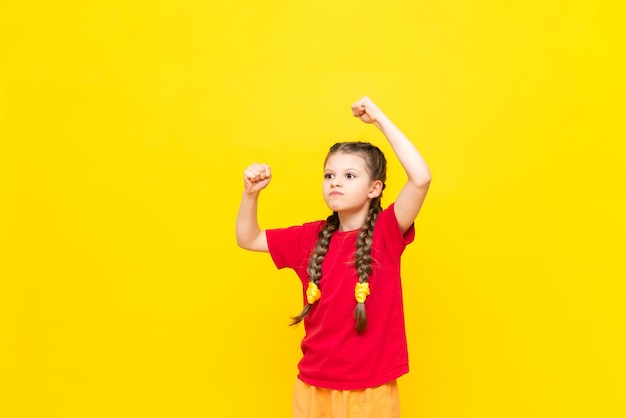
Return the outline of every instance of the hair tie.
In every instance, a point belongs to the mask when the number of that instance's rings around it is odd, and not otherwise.
[[[355,287],[355,297],[358,303],[364,303],[366,299],[367,296],[370,295],[369,284],[368,282],[360,283],[358,282]]]
[[[307,302],[311,305],[318,301],[321,297],[321,293],[319,289],[316,284],[312,281],[309,281],[307,291],[306,290]]]

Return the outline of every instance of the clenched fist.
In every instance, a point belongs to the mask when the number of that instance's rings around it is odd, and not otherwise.
[[[380,109],[366,96],[365,96],[352,105],[352,110],[353,116],[358,117],[365,123],[375,123],[379,121],[384,115]]]
[[[263,164],[254,163],[245,169],[244,174],[244,182],[245,192],[250,193],[255,193],[260,191],[266,187],[269,183],[271,179],[271,171],[269,165]]]

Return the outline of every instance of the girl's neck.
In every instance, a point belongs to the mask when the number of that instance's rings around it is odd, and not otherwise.
[[[345,232],[349,231],[358,230],[364,225],[367,218],[368,211],[361,211],[354,213],[338,213],[339,219],[339,225],[338,230],[341,232]]]

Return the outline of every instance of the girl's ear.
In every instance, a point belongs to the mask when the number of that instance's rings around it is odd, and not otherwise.
[[[376,198],[380,196],[382,192],[383,186],[383,182],[380,180],[375,180],[372,184],[372,185],[368,194],[369,199],[370,198]]]

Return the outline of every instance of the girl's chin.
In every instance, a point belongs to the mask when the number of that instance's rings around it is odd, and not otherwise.
[[[344,214],[346,215],[351,214],[355,212],[355,210],[351,208],[347,208],[343,206],[339,205],[327,205],[329,209],[333,212],[337,212],[339,214]]]
[[[338,212],[341,211],[342,207],[342,205],[340,205],[335,202],[331,202],[326,202],[327,207],[332,211],[334,212]]]

